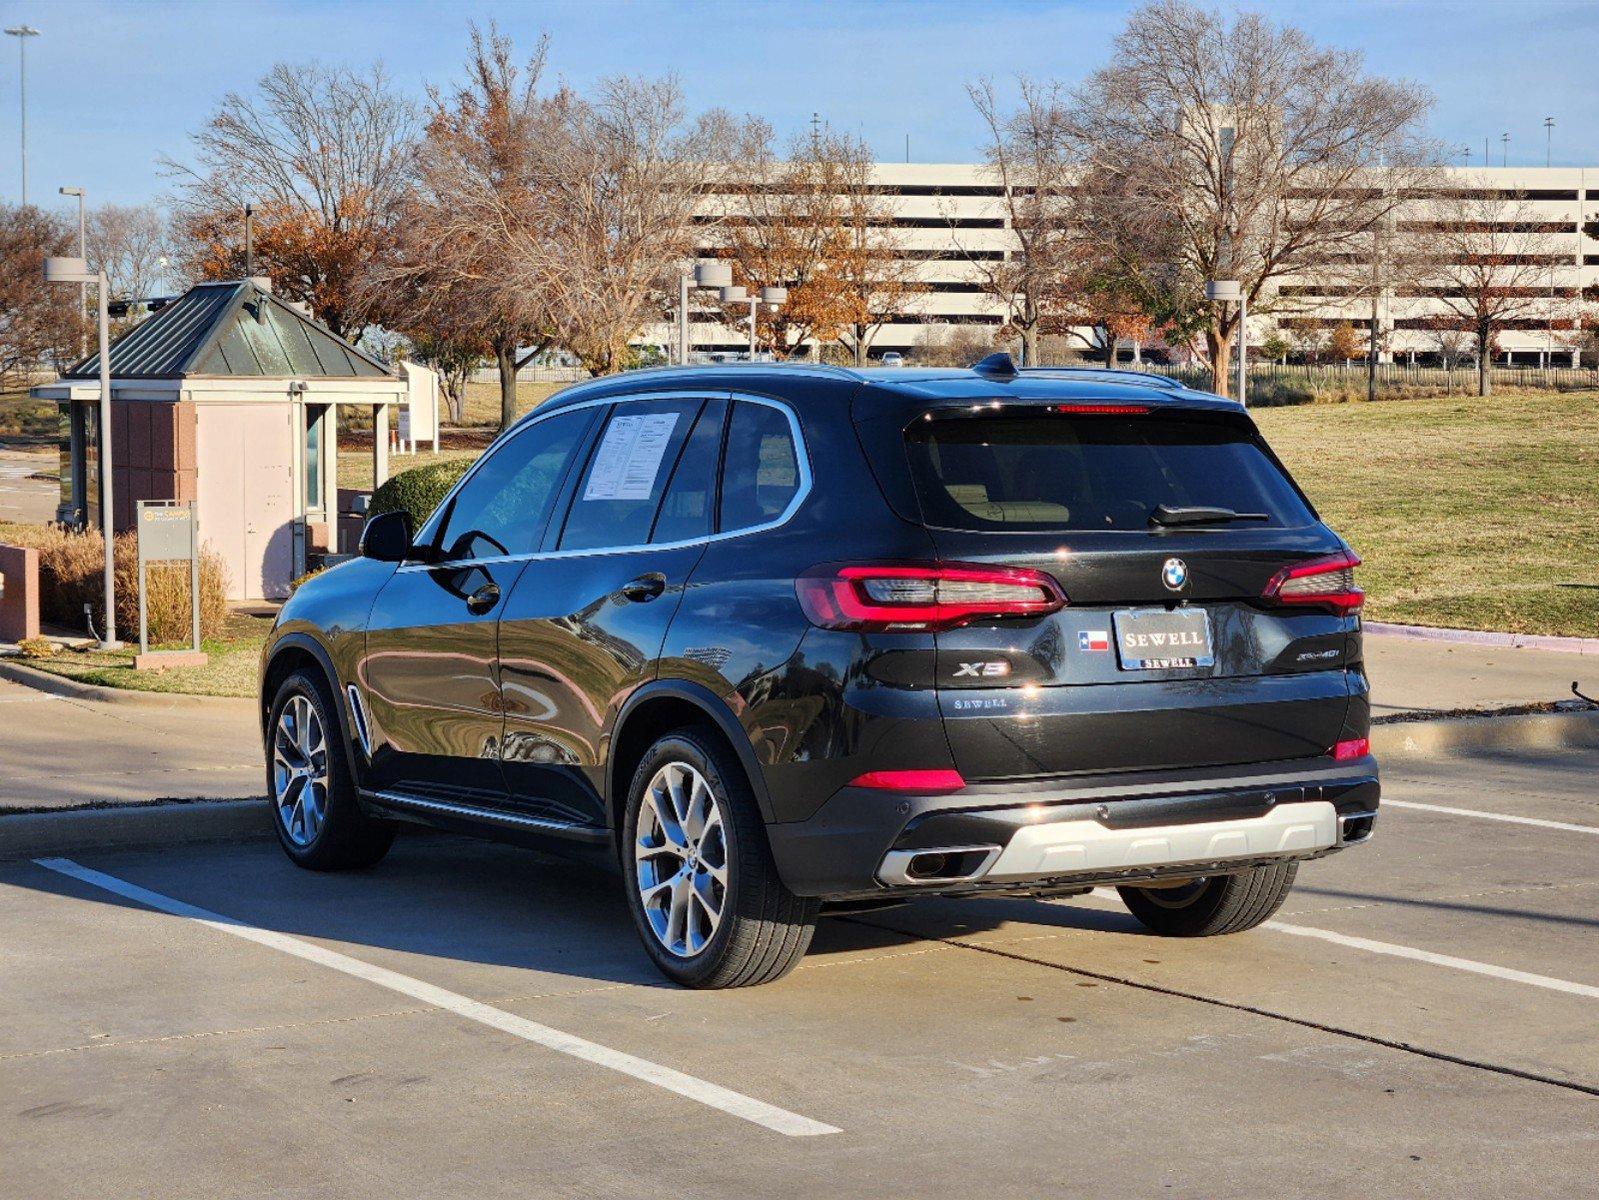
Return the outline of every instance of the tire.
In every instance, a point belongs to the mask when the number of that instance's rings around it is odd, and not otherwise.
[[[713,990],[774,982],[793,968],[806,953],[814,931],[820,902],[790,893],[777,874],[762,819],[741,765],[716,732],[693,726],[661,736],[645,754],[630,783],[619,846],[628,903],[647,953],[664,976],[685,987]]]
[[[1236,874],[1204,878],[1189,886],[1175,889],[1120,887],[1118,891],[1130,911],[1150,931],[1161,936],[1202,937],[1236,933],[1251,929],[1269,919],[1284,903],[1297,874],[1297,863],[1291,863],[1251,868]]]
[[[359,807],[342,732],[331,691],[321,673],[303,669],[287,677],[272,702],[265,747],[268,802],[279,841],[289,858],[301,867],[316,870],[337,870],[369,867],[385,857],[395,835],[392,824],[368,816]],[[308,769],[297,781],[293,775]]]

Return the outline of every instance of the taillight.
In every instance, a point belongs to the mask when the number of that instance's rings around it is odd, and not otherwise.
[[[814,567],[796,580],[797,595],[808,620],[822,628],[858,631],[931,631],[952,629],[979,619],[1036,616],[1051,613],[1065,606],[1068,600],[1054,579],[1044,572],[1021,568],[994,568],[956,564],[877,564]]]
[[[1268,584],[1263,594],[1265,599],[1279,603],[1327,606],[1346,612],[1356,612],[1362,607],[1364,592],[1354,584],[1354,570],[1362,561],[1350,552],[1340,554],[1291,566],[1279,571]]]
[[[1370,753],[1369,738],[1360,738],[1336,742],[1329,753],[1335,761],[1346,761],[1358,758],[1364,757]]]
[[[951,769],[905,769],[873,771],[862,774],[852,780],[850,786],[892,791],[902,791],[929,794],[943,794],[961,791],[965,786],[965,781],[958,771]]]

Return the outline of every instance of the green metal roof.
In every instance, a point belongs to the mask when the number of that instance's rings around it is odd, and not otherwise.
[[[223,376],[277,378],[391,378],[388,367],[249,280],[199,284],[110,345],[111,375],[117,379],[171,379],[194,376]],[[63,379],[93,379],[99,375],[98,353],[69,368]]]

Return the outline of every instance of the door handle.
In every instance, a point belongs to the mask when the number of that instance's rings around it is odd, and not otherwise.
[[[666,577],[659,573],[649,573],[638,577],[623,585],[621,592],[626,599],[636,602],[646,602],[659,596],[664,592],[666,585]]]
[[[467,597],[466,604],[468,611],[474,614],[483,614],[492,609],[497,603],[500,597],[500,590],[495,583],[487,583]]]

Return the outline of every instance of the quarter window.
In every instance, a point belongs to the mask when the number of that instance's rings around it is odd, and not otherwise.
[[[634,546],[647,543],[669,479],[702,403],[699,397],[677,401],[637,401],[618,404],[613,410],[575,492],[560,541],[563,550]]]
[[[593,416],[588,410],[576,410],[549,417],[512,436],[505,444],[493,450],[451,500],[435,542],[439,561],[460,561],[529,553],[536,549],[550,514],[554,498],[569,462]]]
[[[773,521],[784,512],[800,488],[797,450],[788,418],[782,411],[767,405],[741,401],[735,404],[729,427],[721,496],[720,530],[728,532]]]

